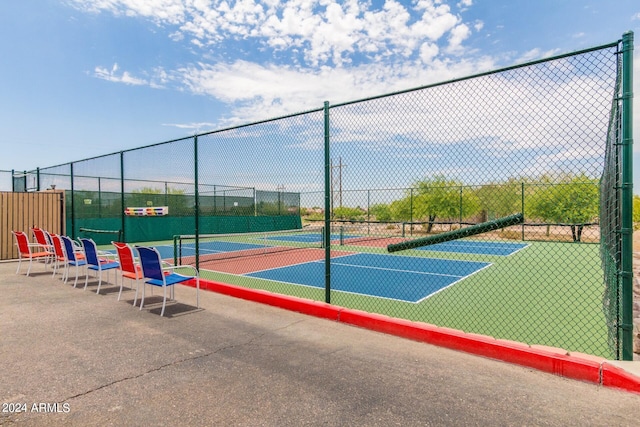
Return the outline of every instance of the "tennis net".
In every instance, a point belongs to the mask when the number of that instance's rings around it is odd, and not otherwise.
[[[79,230],[79,237],[90,238],[98,245],[104,245],[109,244],[113,241],[123,241],[123,235],[122,230],[106,230],[85,228],[81,227]]]
[[[196,262],[196,258],[201,262],[265,256],[266,255],[284,252],[324,247],[324,227],[306,227],[301,229],[259,232],[220,234],[180,235],[174,237],[174,245],[175,259],[178,265],[192,264]]]

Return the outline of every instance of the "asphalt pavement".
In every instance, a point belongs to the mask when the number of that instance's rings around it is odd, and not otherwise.
[[[165,317],[159,317],[161,301],[157,294],[147,300],[148,305],[142,311],[132,306],[134,293],[127,288],[118,302],[118,286],[103,284],[100,295],[95,293],[97,282],[91,279],[87,291],[54,277],[40,264],[34,264],[30,277],[15,274],[17,262],[0,263],[0,425],[69,426],[532,426],[638,426],[640,395],[569,379],[507,363],[496,361],[207,291],[200,292],[200,309],[195,309],[195,288],[179,285],[176,290],[177,303],[168,304]]]

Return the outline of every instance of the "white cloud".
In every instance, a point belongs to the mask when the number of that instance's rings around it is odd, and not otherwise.
[[[394,0],[387,0],[377,10],[370,1],[354,0],[292,0],[280,2],[269,0],[238,0],[231,2],[224,0],[192,0],[187,2],[179,0],[68,0],[78,8],[93,13],[104,12],[116,15],[144,18],[163,26],[172,26],[169,38],[174,41],[189,40],[191,44],[203,49],[219,49],[229,39],[248,41],[276,51],[299,49],[307,66],[316,67],[324,65],[343,66],[363,57],[373,60],[384,58],[419,58],[425,38],[431,42],[445,44],[449,39],[450,49],[459,50],[462,42],[467,38],[470,26],[462,22],[460,17],[451,12],[449,5],[439,0],[418,0],[412,5],[406,5]],[[473,1],[463,0],[458,6],[470,7]]]
[[[439,52],[439,48],[436,44],[425,42],[427,43],[423,43],[420,49],[420,58],[423,63],[429,63],[436,57]]]
[[[118,16],[125,16],[150,18],[157,22],[173,24],[178,24],[184,21],[185,17],[185,8],[182,0],[68,0],[79,9],[94,13],[106,11]]]
[[[458,8],[463,11],[467,10],[467,9],[473,5],[473,0],[461,0],[457,5]]]
[[[369,1],[353,0],[292,0],[281,2],[273,0],[239,0],[232,2],[217,0],[193,0],[186,2],[174,0],[71,0],[82,10],[146,18],[166,27],[168,36],[174,42],[186,41],[193,49],[203,49],[203,59],[212,50],[223,49],[227,40],[236,38],[272,50],[277,57],[266,64],[231,55],[230,60],[222,62],[189,64],[173,70],[155,69],[136,77],[129,72],[97,66],[94,75],[105,80],[130,84],[147,84],[153,87],[176,86],[180,89],[216,98],[231,105],[229,118],[235,120],[255,120],[256,114],[273,116],[317,107],[325,100],[344,101],[407,88],[489,69],[494,63],[486,58],[459,61],[446,58],[446,54],[459,54],[464,51],[463,43],[471,34],[471,25],[477,30],[483,27],[481,22],[466,24],[442,0],[417,0],[410,6],[395,0],[387,0],[377,9]],[[474,2],[463,0],[458,6],[470,7]],[[289,60],[277,62],[278,55]]]
[[[199,64],[180,69],[173,76],[174,82],[183,85],[193,93],[210,96],[229,104],[231,109],[227,120],[234,125],[321,107],[325,100],[337,103],[393,92],[494,69],[495,65],[488,57],[477,61],[433,61],[429,67],[416,64],[370,64],[348,68],[333,68],[325,67],[317,70],[303,69],[272,64],[261,64],[245,61],[236,61],[232,63]],[[425,56],[434,56],[434,47],[427,44],[423,47]]]
[[[543,51],[538,48],[534,48],[520,55],[516,61],[516,63],[522,63],[536,60],[549,57],[559,53],[558,49],[549,50],[547,51]]]
[[[196,122],[198,123],[192,122],[194,123],[164,123],[163,126],[171,127],[175,127],[181,129],[185,129],[193,131],[194,134],[197,134],[209,131],[210,130],[216,129],[217,124],[208,122]]]
[[[449,46],[447,47],[447,51],[452,52],[458,52],[462,50],[462,42],[470,36],[471,32],[468,26],[464,24],[460,24],[455,27],[451,30],[451,34],[449,40]]]
[[[122,83],[130,85],[146,85],[150,83],[149,81],[142,79],[134,77],[128,72],[126,70],[118,75],[118,70],[119,68],[117,63],[115,63],[110,70],[104,67],[97,66],[94,70],[94,76],[98,78],[113,82]]]

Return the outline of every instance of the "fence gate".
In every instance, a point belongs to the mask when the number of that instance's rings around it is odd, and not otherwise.
[[[36,226],[53,233],[64,234],[64,190],[54,191],[50,190],[43,192],[31,192],[27,193],[11,192],[0,192],[0,260],[17,259],[18,253],[14,241],[12,230],[26,231],[31,238],[30,228]]]

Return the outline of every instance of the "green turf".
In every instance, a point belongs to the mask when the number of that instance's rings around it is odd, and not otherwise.
[[[491,262],[492,266],[471,276],[417,304],[332,291],[331,304],[408,319],[490,336],[527,343],[558,347],[575,352],[582,352],[609,358],[614,357],[607,345],[607,330],[602,307],[603,284],[598,245],[590,244],[532,242],[529,247],[508,257],[458,254],[423,251],[403,251],[398,254]],[[324,301],[324,290],[240,276],[202,271],[203,277],[222,282],[320,301]],[[384,253],[383,249],[344,246],[335,248],[342,250],[357,249],[361,251]]]

